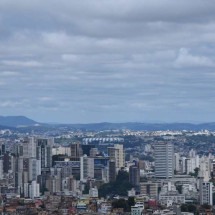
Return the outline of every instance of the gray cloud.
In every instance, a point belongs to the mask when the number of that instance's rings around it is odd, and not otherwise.
[[[215,65],[215,63],[208,57],[203,56],[199,56],[191,55],[188,51],[187,49],[181,48],[179,52],[179,54],[175,62],[176,66],[181,67],[214,67]]]
[[[79,122],[120,121],[215,121],[213,112],[215,105],[213,97],[215,76],[214,70],[215,30],[215,4],[211,1],[192,0],[188,1],[154,0],[102,1],[98,0],[84,1],[49,0],[45,1],[37,0],[28,1],[2,0],[0,4],[0,104],[1,114],[8,115],[26,115],[40,121]]]

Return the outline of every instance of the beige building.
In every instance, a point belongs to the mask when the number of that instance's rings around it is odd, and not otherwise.
[[[158,195],[158,183],[150,182],[141,182],[140,185],[140,193],[143,194],[147,195],[151,197],[157,197]]]
[[[116,165],[116,170],[118,171],[120,168],[125,167],[125,158],[124,149],[122,144],[115,144],[114,147],[108,147],[108,154],[110,158],[110,160],[114,160]]]
[[[71,157],[74,158],[80,158],[83,154],[82,147],[81,149],[81,145],[78,141],[78,143],[75,143],[71,144],[70,149],[71,147]]]

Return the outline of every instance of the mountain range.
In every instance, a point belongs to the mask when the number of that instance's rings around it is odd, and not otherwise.
[[[24,116],[0,116],[0,126],[9,127],[15,127],[28,126],[32,126],[38,124],[37,122]]]
[[[43,123],[39,123],[35,121],[24,116],[0,116],[0,129],[7,128],[31,127],[33,126],[46,127],[56,127],[66,127],[77,130],[77,129],[84,130],[93,130],[97,131],[102,130],[113,130],[120,129],[141,130],[146,130],[150,131],[161,130],[215,130],[215,124],[214,122],[208,123],[202,123],[198,124],[190,123],[147,123],[137,122],[115,123],[111,123],[107,122],[99,123],[77,124],[62,124],[58,123],[54,124]]]

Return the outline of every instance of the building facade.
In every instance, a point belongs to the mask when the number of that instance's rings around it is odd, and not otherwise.
[[[155,177],[158,178],[172,178],[174,175],[174,147],[172,143],[164,142],[159,142],[154,145],[155,149]]]

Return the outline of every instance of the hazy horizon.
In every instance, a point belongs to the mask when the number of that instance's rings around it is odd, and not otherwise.
[[[181,123],[196,124],[213,123],[215,123],[214,121],[161,121],[157,120],[151,121],[153,120],[145,121],[140,121],[142,120],[136,121],[103,121],[81,122],[71,122],[49,121],[39,121],[33,118],[27,116],[15,115],[0,115],[0,117],[25,117],[38,123],[53,124],[89,124],[110,123],[138,123],[155,124],[168,124]],[[1,126],[1,121],[0,124]]]

